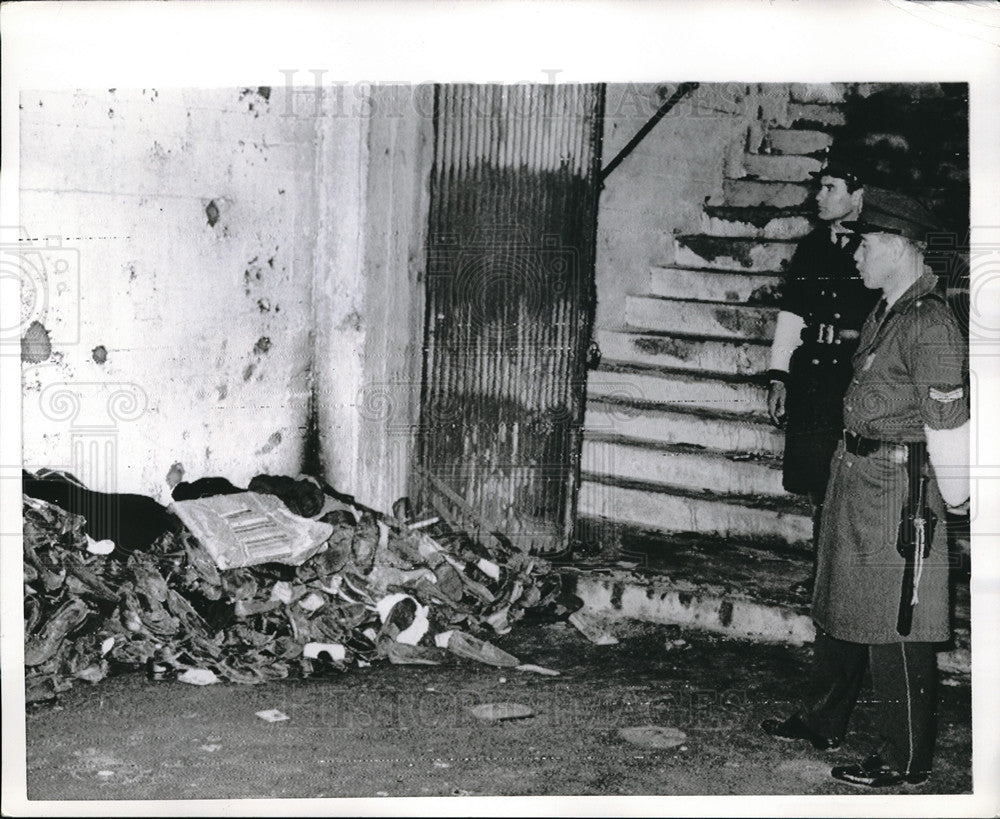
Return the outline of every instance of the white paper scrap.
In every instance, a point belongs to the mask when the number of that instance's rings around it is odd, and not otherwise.
[[[194,685],[210,685],[220,682],[219,678],[209,669],[197,668],[193,668],[185,671],[177,676],[178,681]]]
[[[303,648],[303,656],[310,659],[317,659],[321,653],[327,653],[333,661],[343,661],[346,656],[346,651],[343,645],[335,643],[330,643],[308,642]]]
[[[87,551],[94,554],[101,555],[107,555],[112,553],[115,548],[115,544],[112,540],[108,539],[97,541],[94,540],[87,534]]]
[[[497,564],[484,558],[480,558],[477,563],[477,567],[485,574],[494,580],[498,580],[500,576],[500,570]]]

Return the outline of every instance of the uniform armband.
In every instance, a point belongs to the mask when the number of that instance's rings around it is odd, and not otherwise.
[[[946,505],[951,508],[960,507],[970,498],[970,425],[967,421],[958,427],[947,429],[935,429],[925,425],[924,430],[928,455],[934,470],[939,490]]]

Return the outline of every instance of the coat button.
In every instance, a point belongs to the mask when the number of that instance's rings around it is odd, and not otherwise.
[[[838,362],[838,360],[837,359],[833,359],[832,362],[832,364],[837,364]]]
[[[840,338],[836,338],[833,343],[838,345],[841,344],[841,340]]]
[[[819,364],[819,360],[817,359],[813,359],[811,363],[814,365],[818,365]]]
[[[837,313],[834,313],[833,316],[834,319],[839,319],[841,318],[841,314]]]

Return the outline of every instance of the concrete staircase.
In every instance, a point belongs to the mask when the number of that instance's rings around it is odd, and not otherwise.
[[[818,100],[808,87],[792,86],[783,126],[764,125],[760,142],[743,156],[743,175],[723,180],[721,201],[704,205],[699,234],[675,236],[672,265],[650,267],[647,290],[627,296],[623,326],[595,331],[603,362],[589,376],[578,513],[588,524],[618,524],[671,534],[696,533],[747,542],[805,544],[811,537],[810,507],[803,499],[783,492],[780,469],[784,435],[766,419],[766,393],[759,374],[766,370],[782,274],[800,238],[811,229],[811,173],[821,168],[820,154],[832,143],[831,131],[843,123],[842,107],[825,92]]]

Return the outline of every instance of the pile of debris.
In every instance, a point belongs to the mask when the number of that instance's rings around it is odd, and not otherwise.
[[[170,529],[142,548],[129,550],[89,537],[86,519],[45,500],[24,495],[25,655],[28,702],[50,699],[79,679],[95,683],[117,668],[146,668],[153,677],[187,673],[189,681],[257,683],[298,674],[307,676],[385,659],[393,663],[442,664],[461,657],[498,666],[519,666],[521,661],[481,638],[505,633],[530,609],[567,617],[580,601],[562,593],[559,577],[545,560],[520,551],[496,538],[484,545],[436,518],[407,524],[403,515],[384,515],[327,494],[312,481],[260,476],[249,492],[225,483],[181,484],[175,487]]]
[[[109,573],[103,558],[88,551],[88,540],[83,531],[84,519],[47,502],[24,496],[23,518],[26,697],[28,702],[50,698],[71,687],[73,678],[96,682],[108,674],[107,654],[115,644],[105,624],[119,596],[105,581]]]

